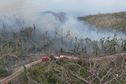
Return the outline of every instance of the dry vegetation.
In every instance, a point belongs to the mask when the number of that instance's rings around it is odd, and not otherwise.
[[[72,36],[68,43],[61,38],[57,38],[58,32],[56,32],[56,34],[54,38],[50,40],[46,31],[43,35],[39,35],[35,34],[35,26],[34,28],[30,27],[25,28],[18,32],[12,32],[11,35],[12,38],[8,38],[9,34],[10,33],[4,30],[5,26],[4,26],[2,31],[0,34],[0,77],[4,77],[10,74],[11,74],[11,69],[8,68],[13,65],[14,61],[18,61],[23,64],[19,64],[22,65],[24,64],[21,62],[24,58],[23,57],[27,58],[26,54],[33,53],[42,52],[42,50],[48,51],[47,52],[48,56],[51,56],[54,51],[48,50],[50,49],[52,45],[57,45],[55,41],[61,39],[61,42],[65,45],[63,46],[68,45],[68,47],[72,49],[68,50],[69,54],[73,54],[80,57],[85,57],[90,55],[90,58],[97,56],[95,57],[103,56],[106,54],[111,54],[121,52],[125,52],[126,50],[126,40],[121,39],[117,39],[116,34],[110,41],[109,36],[107,39],[103,38],[102,38],[98,41],[93,41],[89,38],[82,39],[78,40],[75,36],[75,40]],[[126,72],[125,67],[126,69],[126,56],[124,55],[119,54],[117,58],[99,61],[95,60],[84,61],[82,60],[63,60],[63,59],[50,61],[46,64],[37,66],[34,66],[29,69],[22,72],[20,76],[12,81],[11,83],[14,84],[125,84]],[[62,54],[66,53],[66,51],[62,48],[57,49],[57,53],[53,54],[53,56]],[[70,36],[68,31],[67,37],[63,37],[66,39]],[[32,40],[35,38],[40,38],[38,42],[38,40]]]
[[[126,32],[126,12],[121,12],[119,13],[114,13],[108,14],[104,14],[90,15],[86,17],[79,17],[80,20],[83,20],[88,22],[93,25],[96,25],[97,28],[103,29],[110,28],[121,29],[121,30]]]
[[[90,60],[86,62],[85,61],[81,59],[82,60],[78,60],[58,59],[60,60],[52,59],[52,60],[47,62],[44,64],[39,65],[35,66],[33,66],[29,69],[27,70],[24,66],[25,70],[24,72],[21,72],[21,75],[11,81],[12,84],[125,84],[126,80],[126,55],[121,55],[121,54],[115,57],[115,58],[104,60],[99,61],[95,60]]]

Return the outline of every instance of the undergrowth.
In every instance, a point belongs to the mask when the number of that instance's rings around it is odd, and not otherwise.
[[[2,31],[0,34],[0,73],[4,73],[0,75],[0,77],[7,76],[9,73],[8,67],[9,62],[13,61],[18,60],[20,61],[24,55],[31,52],[34,53],[51,48],[52,47],[58,49],[59,52],[66,52],[66,51],[83,57],[91,55],[92,56],[103,56],[106,54],[111,54],[121,52],[125,52],[126,50],[126,41],[122,39],[117,39],[116,33],[112,39],[109,38],[111,37],[106,38],[102,38],[98,41],[94,41],[89,38],[81,39],[77,39],[77,37],[70,37],[69,32],[68,32],[66,37],[63,38],[66,39],[70,39],[70,41],[63,40],[61,36],[61,38],[57,38],[58,32],[55,33],[55,37],[53,39],[49,39],[48,34],[47,32],[43,33],[43,35],[36,35],[35,32],[35,26],[34,29],[32,27],[28,27],[16,33],[17,32],[12,32],[11,34],[11,38],[8,38],[9,34],[7,34],[8,32],[3,29],[4,33]],[[124,84],[125,80],[125,69],[124,71],[125,65],[125,55],[124,57],[116,59],[114,61],[109,59],[108,62],[106,62],[88,61],[88,63],[84,62],[81,60],[76,61],[74,60],[65,60],[63,59],[51,61],[51,63],[45,66],[43,65],[37,67],[33,66],[28,70],[25,69],[24,72],[21,73],[19,83],[22,84],[26,84],[30,83],[30,84],[34,83],[39,84],[45,83],[44,84],[95,84],[111,83],[114,84],[120,83]],[[62,47],[57,43],[56,44],[56,40],[58,40],[61,39],[61,43],[63,46],[67,46],[68,50],[66,50]],[[39,38],[39,40],[32,40],[36,38]],[[120,63],[118,60],[122,60],[124,61]],[[114,75],[118,74],[119,76],[117,77]],[[118,71],[123,69],[123,72]],[[4,35],[6,32],[6,38]],[[114,66],[110,66],[113,64],[114,62]],[[59,46],[61,47],[57,47],[57,46]]]
[[[126,56],[122,55],[114,59],[105,60],[101,61],[95,61],[91,60],[87,62],[85,62],[82,60],[74,60],[62,59],[54,61],[50,61],[50,62],[46,64],[42,64],[38,66],[33,66],[29,69],[28,70],[24,67],[25,71],[20,73],[22,74],[18,77],[18,82],[13,80],[12,84],[17,84],[15,83],[22,84],[29,84],[27,83],[34,84],[75,84],[110,84],[125,84],[126,80],[125,82],[126,75],[124,74],[126,73],[125,69],[125,65],[122,65],[126,63]],[[123,62],[119,61],[122,60]],[[56,62],[58,61],[59,63]],[[15,80],[17,80],[16,78]],[[123,71],[120,71],[121,70]]]

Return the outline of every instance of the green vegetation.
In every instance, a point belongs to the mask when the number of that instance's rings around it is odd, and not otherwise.
[[[31,27],[25,27],[27,28],[21,30],[18,32],[14,32],[10,33],[13,34],[11,38],[8,38],[9,32],[8,32],[4,29],[3,28],[4,33],[0,31],[0,74],[1,72],[0,77],[3,77],[8,75],[12,73],[11,72],[7,70],[11,64],[7,64],[17,60],[21,61],[23,59],[22,57],[29,53],[35,53],[43,51],[41,50],[45,50],[49,51],[49,49],[56,50],[61,53],[63,54],[68,51],[70,55],[73,54],[81,57],[92,56],[96,57],[105,56],[105,54],[110,54],[120,52],[125,52],[126,50],[126,40],[121,39],[117,39],[116,33],[112,39],[110,39],[110,37],[106,38],[102,38],[98,41],[94,41],[89,38],[78,39],[77,37],[74,38],[69,35],[70,30],[65,38],[67,41],[63,40],[63,37],[59,38],[56,36],[60,34],[56,31],[54,38],[52,39],[49,38],[47,31],[41,35],[42,34],[36,34],[35,30],[35,26],[34,29]],[[125,65],[126,59],[125,61],[125,56],[119,56],[118,58],[113,60],[109,59],[110,60],[96,61],[91,60],[87,62],[80,60],[69,60],[65,59],[55,60],[49,61],[51,62],[44,65],[44,64],[37,66],[33,66],[29,69],[27,70],[24,66],[24,72],[21,72],[21,74],[17,82],[13,81],[13,83],[11,84],[33,84],[31,83],[40,84],[75,84],[101,84],[106,83],[106,84],[110,83],[115,84],[122,83],[120,84],[125,84],[126,73],[125,69]],[[55,41],[61,39],[60,41],[63,46],[67,46],[68,50],[66,50]],[[51,56],[50,52],[48,52],[50,57]],[[5,27],[6,26],[2,27],[5,28]],[[118,74],[118,76],[115,75]],[[5,36],[6,33],[6,38]]]
[[[80,17],[77,19],[82,20],[83,20],[90,23],[90,24],[95,25],[96,25],[97,28],[102,29],[107,29],[112,28],[121,30],[125,32],[126,32],[126,12],[118,12],[120,13],[115,13],[101,14],[91,15],[84,17]]]
[[[123,55],[113,60],[114,59],[112,59],[100,61],[92,61],[94,60],[87,62],[82,61],[84,60],[74,60],[62,59],[54,61],[54,60],[49,63],[38,65],[40,66],[33,66],[29,69],[28,70],[24,67],[25,71],[20,73],[22,74],[19,76],[18,82],[14,82],[13,80],[12,84],[17,84],[15,83],[23,84],[21,83],[26,84],[28,83],[33,84],[31,83],[40,84],[74,84],[104,84],[102,83],[109,84],[107,83],[114,84],[125,84],[126,80],[126,74],[125,76],[126,71],[125,70],[121,71],[119,70],[124,69],[125,66],[120,66],[126,62],[125,58],[126,56],[123,56]],[[123,63],[122,61],[123,59]]]
[[[7,71],[3,65],[0,65],[0,78],[3,77],[4,77],[11,74],[12,72],[11,71]]]

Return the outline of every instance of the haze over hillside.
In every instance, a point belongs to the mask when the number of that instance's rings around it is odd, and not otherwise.
[[[44,34],[44,32],[48,31],[48,34],[52,40],[53,36],[54,38],[57,31],[59,39],[63,34],[63,37],[73,38],[74,41],[76,36],[78,39],[89,38],[92,40],[97,40],[97,41],[103,37],[107,37],[106,38],[109,36],[113,37],[115,32],[117,33],[117,38],[121,38],[125,39],[125,35],[122,33],[118,31],[114,30],[108,31],[109,30],[104,31],[100,31],[95,28],[95,27],[90,26],[90,24],[85,24],[84,22],[80,21],[78,21],[74,16],[67,14],[74,11],[76,12],[80,11],[83,12],[89,13],[88,10],[90,11],[96,9],[97,9],[98,12],[97,6],[95,6],[90,2],[85,0],[85,1],[80,0],[79,2],[74,0],[75,1],[67,0],[69,1],[61,0],[54,0],[50,1],[50,4],[47,0],[46,2],[44,1],[36,0],[38,1],[32,0],[26,0],[19,1],[13,0],[9,1],[9,0],[4,1],[2,0],[3,2],[0,3],[1,5],[1,9],[3,10],[0,10],[1,14],[0,15],[1,25],[0,23],[0,28],[3,29],[3,22],[6,27],[6,30],[8,30],[16,32],[21,30],[23,26],[24,27],[33,27],[33,24],[35,24],[37,34]],[[99,1],[92,1],[95,3],[102,3],[106,2],[106,4],[103,5],[105,6],[98,5],[102,7],[108,6],[107,3],[106,1],[102,1],[98,2]],[[55,42],[62,44],[59,40]],[[39,39],[35,38],[37,39],[33,39],[33,40],[38,41]],[[119,5],[118,0],[115,2]],[[109,4],[112,4],[112,1],[110,1]],[[89,6],[87,5],[85,6],[84,4],[89,4]],[[123,4],[119,6],[121,7]],[[66,36],[69,35],[70,33],[70,36]],[[64,46],[63,44],[62,46]],[[19,4],[21,5],[18,5]],[[87,12],[86,11],[87,9]]]
[[[64,0],[0,0],[0,78],[11,74],[11,70],[15,68],[39,59],[41,59],[35,63],[41,62],[43,56],[50,57],[49,61],[44,62],[44,66],[37,67],[33,66],[27,72],[26,68],[30,65],[24,67],[24,72],[20,75],[19,79],[13,79],[14,84],[31,84],[31,82],[38,84],[38,83],[49,84],[47,83],[54,84],[60,83],[65,84],[106,84],[110,83],[115,84],[117,83],[122,84],[126,84],[126,65],[125,67],[126,61],[126,53],[122,53],[126,51],[126,35],[122,31],[125,31],[126,25],[126,12],[121,12],[126,10],[126,1],[124,0]],[[55,56],[59,56],[61,55],[71,55],[81,59],[77,60],[61,59],[57,60]],[[21,69],[17,68],[14,72],[20,70],[14,75],[12,76],[17,76]],[[101,56],[107,56],[107,61]],[[2,82],[9,82],[10,78]],[[108,54],[114,54],[109,57]],[[119,12],[121,13],[112,13],[114,12]],[[86,15],[88,17],[81,17]],[[111,13],[109,14],[103,14],[105,13]],[[119,31],[117,29],[123,30]],[[104,30],[99,29],[103,28]],[[94,60],[91,59],[94,57]],[[97,14],[99,15],[92,15]],[[116,54],[113,53],[120,53]],[[115,59],[113,58],[118,57]]]
[[[88,22],[93,25],[96,25],[97,28],[102,29],[115,29],[120,30],[126,32],[126,12],[121,12],[117,13],[113,13],[101,14],[91,15],[84,17],[78,17],[79,20],[80,18],[80,20]]]

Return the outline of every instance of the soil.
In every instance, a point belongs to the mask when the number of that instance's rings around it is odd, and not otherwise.
[[[46,62],[42,61],[41,57],[42,58],[44,56],[48,57],[48,54],[47,56],[45,52],[40,52],[42,53],[31,53],[25,56],[25,58],[23,58],[23,56],[21,61],[17,61],[13,62],[16,64],[11,66],[10,65],[9,70],[12,70],[13,72],[14,73],[6,77],[0,79],[0,84],[7,84],[10,80],[11,82],[11,79],[16,77],[21,73],[19,72],[23,71],[23,66],[19,65],[22,64],[27,68],[30,68],[32,64],[33,65],[39,64],[44,63]],[[93,58],[95,57],[89,59],[87,58],[80,58],[83,60],[87,62],[91,60],[97,60],[101,61],[99,60],[114,58],[120,55],[126,55],[126,53],[121,53],[119,54],[110,55],[102,57],[95,58],[97,57]],[[73,56],[71,53],[71,56],[68,52],[67,55],[69,58],[69,59],[73,59],[71,58],[76,59],[81,59],[79,58],[73,54]],[[66,55],[65,52],[64,55]]]

